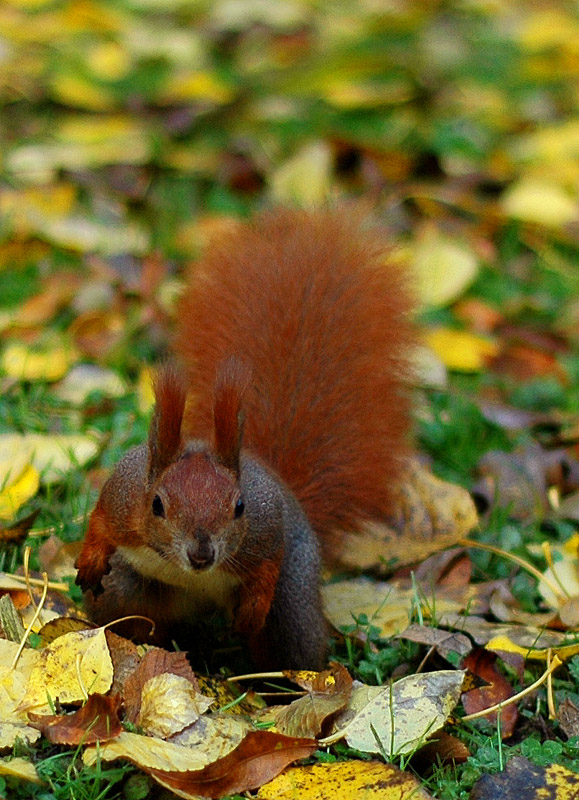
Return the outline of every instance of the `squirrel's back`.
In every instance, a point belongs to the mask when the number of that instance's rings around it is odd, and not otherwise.
[[[244,364],[250,376],[243,402],[245,418],[244,447],[270,465],[295,493],[331,558],[331,531],[357,529],[362,521],[383,518],[391,511],[390,502],[407,448],[409,401],[406,387],[409,351],[413,336],[405,274],[389,261],[386,245],[358,214],[346,209],[317,212],[277,210],[263,215],[212,242],[201,261],[194,265],[180,308],[176,348],[189,373],[194,399],[187,414],[188,433],[209,438],[213,429],[213,389],[218,366],[232,355]]]

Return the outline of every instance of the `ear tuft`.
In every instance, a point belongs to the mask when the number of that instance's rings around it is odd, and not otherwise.
[[[240,361],[234,358],[230,358],[221,363],[218,369],[215,383],[214,396],[215,453],[220,462],[239,476],[239,459],[242,442],[243,428],[242,399],[249,383],[249,373]]]
[[[187,395],[187,389],[183,375],[174,363],[168,362],[159,368],[154,379],[155,407],[149,433],[149,462],[148,479],[150,484],[174,461],[182,446],[181,430]]]

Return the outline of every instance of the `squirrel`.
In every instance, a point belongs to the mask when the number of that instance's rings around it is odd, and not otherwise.
[[[77,567],[90,618],[100,624],[131,613],[145,615],[170,634],[203,618],[212,608],[226,609],[235,629],[247,639],[252,660],[261,668],[323,668],[327,636],[318,589],[321,558],[330,564],[338,560],[336,533],[360,530],[367,521],[386,519],[391,512],[392,495],[409,449],[409,353],[413,338],[411,297],[403,270],[394,263],[384,242],[359,211],[341,208],[318,211],[276,209],[221,235],[192,267],[176,312],[175,359],[159,369],[155,383],[155,405],[147,443],[129,450],[105,484],[92,515]]]

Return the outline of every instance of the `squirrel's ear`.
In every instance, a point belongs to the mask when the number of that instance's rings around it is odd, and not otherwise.
[[[182,446],[181,430],[187,394],[187,389],[183,375],[174,364],[169,362],[158,369],[154,381],[155,407],[149,433],[149,453],[148,476],[149,486],[174,461]]]
[[[243,430],[243,413],[241,408],[243,396],[249,381],[248,373],[237,359],[231,358],[223,362],[218,369],[215,385],[214,400],[215,453],[220,462],[239,476],[239,459],[242,442]]]

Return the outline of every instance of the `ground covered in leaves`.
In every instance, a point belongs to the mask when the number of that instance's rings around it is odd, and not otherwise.
[[[0,9],[0,624],[0,798],[224,797],[248,791],[260,798],[393,797],[486,798],[576,794],[579,770],[579,352],[579,103],[579,20],[573,3],[412,2],[253,0],[5,0]],[[329,671],[225,682],[240,666],[238,650],[204,652],[205,670],[193,670],[182,654],[139,648],[118,635],[78,622],[80,597],[73,583],[75,554],[100,487],[122,452],[145,439],[151,400],[147,367],[165,352],[184,269],[218,233],[252,212],[279,203],[318,205],[361,196],[396,247],[396,257],[413,272],[424,342],[417,360],[415,435],[420,455],[401,494],[398,530],[370,529],[362,543],[344,540],[344,563],[364,576],[328,580],[323,599],[335,632]]]

